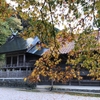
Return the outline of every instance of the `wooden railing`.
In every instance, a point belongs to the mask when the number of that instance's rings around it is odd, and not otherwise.
[[[16,68],[21,67],[33,67],[34,65],[34,63],[19,63],[18,65],[16,64],[11,64],[13,65],[9,64],[5,65],[1,68],[14,68],[18,67]]]
[[[31,70],[24,70],[26,71],[18,70],[11,70],[13,71],[8,70],[6,71],[0,70],[0,78],[12,78],[16,77],[14,78],[24,77],[28,76],[31,72]]]

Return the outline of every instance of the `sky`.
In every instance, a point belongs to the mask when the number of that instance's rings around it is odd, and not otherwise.
[[[68,23],[65,19],[62,23],[61,18],[62,17],[58,16],[59,22],[60,23],[55,24],[55,27],[61,30],[63,30],[67,25],[67,28],[70,23],[71,27],[76,27],[78,28],[74,29],[74,32],[77,33],[77,31],[81,33],[83,31],[83,27],[82,29],[80,24],[78,27],[77,25],[80,20],[80,19],[75,20],[77,19],[73,20],[75,21],[69,22]],[[61,8],[63,9],[59,9],[59,6],[55,8],[57,9],[55,12],[56,15],[62,14],[62,11],[65,16],[68,12],[68,9],[67,9],[63,7]],[[86,23],[85,27],[89,27],[88,26],[93,24],[93,19],[91,19],[92,16],[89,17],[85,19],[85,25]],[[15,2],[10,0],[6,0],[7,2],[8,3],[15,8],[18,6]],[[80,5],[78,6],[80,13],[81,11],[82,16],[80,17],[83,18],[85,17],[83,12],[82,11],[82,7]],[[69,16],[73,18],[72,15],[72,14],[71,12]],[[39,0],[41,2],[43,2],[43,0]],[[25,11],[24,9],[23,11]],[[27,11],[27,10],[26,9],[26,11]],[[51,20],[50,19],[50,21],[51,21]],[[96,29],[96,28],[95,27],[95,29]],[[37,1],[38,1],[38,0],[37,0]]]
[[[7,4],[8,3],[15,8],[16,7],[18,6],[15,2],[10,0],[6,0]]]

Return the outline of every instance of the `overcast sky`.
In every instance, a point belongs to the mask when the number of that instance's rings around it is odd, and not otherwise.
[[[69,27],[68,26],[68,24],[71,24],[72,28],[73,27],[77,26],[77,24],[80,19],[76,20],[76,19],[73,21],[68,23],[65,19],[62,23],[60,16],[58,16],[59,20],[59,23],[54,26],[61,30],[64,29],[65,26]],[[85,22],[86,26],[84,27],[88,27],[88,26],[93,24],[93,19],[87,18],[86,17]],[[7,2],[8,3],[15,8],[16,7],[18,6],[15,2],[10,0],[6,0]],[[82,7],[81,6],[77,6],[79,7],[79,10],[82,14],[81,18],[84,18],[84,13],[82,11]],[[55,11],[55,14],[59,14],[62,13],[62,10],[58,8],[60,7],[57,7],[57,11]],[[79,29],[81,33],[83,29],[82,30],[81,26],[79,26],[73,31],[76,32],[77,32],[78,28]],[[68,13],[68,9],[64,8],[61,9],[63,9],[63,13],[66,14]],[[71,18],[72,17],[72,13],[70,13]],[[40,2],[43,2],[43,0],[40,0]],[[37,0],[37,1],[38,1],[39,0]],[[92,16],[91,15],[91,17],[92,17]]]

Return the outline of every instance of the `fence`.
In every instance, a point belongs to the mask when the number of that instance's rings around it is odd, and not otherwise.
[[[0,70],[0,78],[11,78],[15,77],[16,78],[20,77],[24,77],[28,76],[31,72],[31,70],[23,70],[25,71],[21,70],[11,70],[13,71],[8,70],[6,71]]]

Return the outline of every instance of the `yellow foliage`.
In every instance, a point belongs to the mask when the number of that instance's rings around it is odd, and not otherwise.
[[[24,78],[24,81],[28,80],[26,79],[28,78]]]
[[[99,79],[99,69],[95,68],[100,66],[100,59],[96,54],[92,54],[91,51],[91,47],[92,49],[97,48],[97,47],[95,39],[95,36],[90,36],[87,34],[79,34],[74,36],[72,33],[71,35],[69,31],[68,33],[69,26],[70,28],[72,27],[69,23],[65,26],[67,27],[68,24],[68,29],[66,28],[65,30],[58,32],[58,34],[57,35],[54,29],[54,23],[59,23],[59,16],[62,20],[63,21],[69,19],[69,21],[74,21],[74,19],[69,16],[68,16],[71,11],[75,12],[75,15],[73,15],[77,20],[77,16],[76,18],[78,12],[77,7],[74,3],[75,2],[76,3],[76,0],[69,0],[62,2],[62,0],[50,0],[50,2],[47,1],[49,0],[45,0],[45,2],[36,2],[36,0],[23,0],[15,0],[19,5],[17,9],[17,10],[21,17],[27,20],[28,19],[29,19],[31,15],[31,19],[32,18],[30,22],[35,22],[36,20],[38,22],[34,24],[32,23],[31,24],[32,27],[30,27],[23,32],[22,37],[26,39],[29,37],[32,37],[37,36],[41,39],[42,43],[39,45],[37,45],[37,49],[41,50],[41,47],[48,47],[50,48],[40,59],[36,61],[35,66],[36,66],[33,71],[29,77],[30,80],[35,81],[39,80],[38,77],[38,75],[47,76],[51,79],[54,79],[58,81],[60,80],[63,82],[70,80],[68,79],[76,78],[81,79],[80,75],[80,71],[78,67],[83,68],[83,67],[89,70],[90,70],[89,76],[91,76]],[[62,67],[61,65],[58,69],[59,63],[63,60],[60,58],[60,54],[59,49],[65,46],[67,47],[67,43],[68,43],[74,40],[76,42],[75,46],[75,50],[72,51],[68,53],[66,58],[67,64],[75,66],[74,67],[74,69],[69,66],[65,67],[65,70],[62,69]],[[69,9],[68,15],[66,15],[67,18],[65,19],[65,15],[62,13],[57,16],[56,16],[54,12],[50,11],[50,9],[55,11],[56,6],[60,4],[60,5],[64,4],[63,6],[66,5]],[[8,5],[4,2],[1,4],[0,2],[0,18],[5,19],[6,17],[10,17],[12,14],[13,13],[9,13]],[[23,8],[25,8],[29,9],[27,13],[23,12],[22,11]],[[77,3],[81,4],[82,3],[81,0],[78,0]],[[31,9],[34,11],[32,11],[31,12],[30,5],[35,9]],[[98,3],[96,3],[96,7],[99,9]],[[86,11],[83,12],[88,15],[90,14]],[[52,15],[55,19],[56,18],[54,22],[52,17]],[[52,20],[49,25],[48,23],[52,18]],[[82,22],[79,22],[79,25],[81,26]],[[62,8],[62,6],[59,7],[60,11]],[[98,50],[99,51],[96,50],[98,53],[99,55],[100,51]],[[72,31],[74,31],[74,27],[73,26]],[[99,14],[96,16],[98,19]],[[3,6],[3,7],[1,10],[1,6]],[[38,21],[37,20],[41,19],[42,20]],[[48,2],[50,6],[48,6]],[[44,44],[47,43],[48,45]],[[44,21],[47,21],[47,24],[46,22]],[[89,2],[87,5],[88,6]],[[50,16],[47,15],[49,14]],[[67,6],[66,4],[67,2]]]

